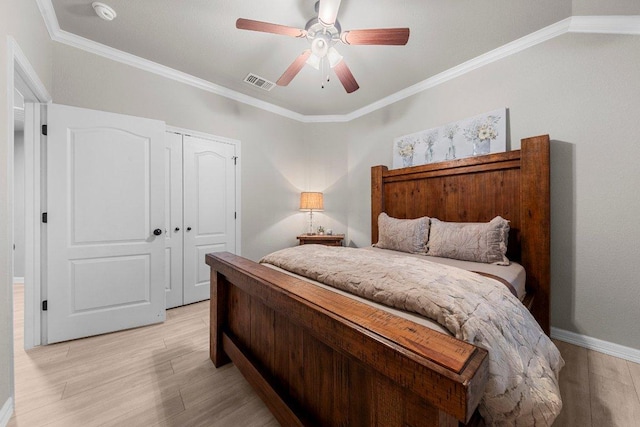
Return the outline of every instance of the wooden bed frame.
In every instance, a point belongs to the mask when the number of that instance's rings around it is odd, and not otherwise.
[[[328,426],[451,426],[481,424],[476,409],[486,385],[488,373],[488,355],[486,350],[467,343],[230,253],[213,253],[205,257],[211,268],[210,356],[216,368],[232,361],[251,384],[283,426],[309,425]],[[549,137],[541,136],[522,140],[521,150],[389,171],[383,166],[372,167],[372,242],[378,241],[377,216],[383,211],[394,217],[413,218],[425,215],[448,221],[488,221],[498,214],[512,221],[508,256],[522,263],[527,272],[527,289],[532,312],[544,330],[549,331]]]

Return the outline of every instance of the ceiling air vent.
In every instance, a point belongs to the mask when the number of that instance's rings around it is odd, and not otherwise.
[[[247,83],[264,90],[269,91],[276,85],[274,83],[256,75],[251,73],[249,73],[243,81]]]

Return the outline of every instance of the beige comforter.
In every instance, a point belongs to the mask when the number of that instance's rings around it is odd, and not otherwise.
[[[261,261],[383,304],[417,313],[436,321],[448,330],[457,338],[487,349],[489,353],[489,379],[479,409],[487,425],[516,426],[551,425],[562,407],[558,384],[558,374],[564,363],[557,348],[544,333],[530,313],[502,284],[474,273],[448,266],[400,255],[379,254],[351,248],[339,248],[316,245],[304,245],[279,251],[264,257]]]

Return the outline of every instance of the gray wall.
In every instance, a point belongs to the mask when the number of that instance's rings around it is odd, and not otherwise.
[[[345,126],[343,139],[348,143],[348,213],[349,237],[356,246],[370,244],[370,166],[378,164],[392,165],[392,142],[394,137],[437,126],[501,107],[508,107],[512,149],[519,148],[521,138],[548,133],[553,141],[551,157],[552,326],[634,348],[640,350],[640,330],[635,326],[638,321],[640,262],[640,224],[636,219],[640,206],[636,185],[640,180],[638,136],[640,132],[640,36],[567,34],[494,63],[351,122]]]
[[[0,165],[0,245],[0,409],[12,394],[13,384],[13,357],[12,350],[13,336],[12,313],[12,297],[11,256],[10,245],[12,232],[9,220],[13,207],[9,201],[12,190],[9,186],[10,172],[7,167],[10,150],[8,143],[9,127],[8,118],[10,114],[8,107],[7,80],[8,82],[7,70],[10,63],[7,50],[7,36],[11,35],[16,40],[36,71],[46,87],[51,88],[51,42],[35,1],[13,0],[3,0],[0,7]]]
[[[314,228],[319,225],[332,229],[335,234],[347,234],[348,222],[348,213],[346,208],[348,204],[348,145],[345,136],[345,124],[322,123],[324,124],[305,124],[303,139],[307,147],[307,151],[302,161],[305,165],[305,188],[312,191],[322,191],[324,195],[324,212],[314,213]],[[301,232],[308,232],[308,214],[304,214],[305,220],[305,227]]]

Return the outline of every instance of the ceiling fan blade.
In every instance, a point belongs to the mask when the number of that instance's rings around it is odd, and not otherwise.
[[[369,29],[344,31],[341,35],[341,39],[344,43],[352,45],[406,45],[408,41],[410,33],[410,28],[390,28],[388,29]]]
[[[306,31],[301,29],[260,21],[251,20],[249,19],[239,18],[236,22],[236,28],[240,29],[284,35],[292,37],[306,37]]]
[[[311,54],[311,50],[307,49],[289,66],[278,80],[276,84],[280,86],[287,86],[299,72],[304,66],[307,60]]]
[[[318,19],[320,23],[327,27],[330,27],[334,25],[337,18],[338,11],[340,6],[341,0],[320,0],[319,2]]]
[[[346,64],[346,63],[343,59],[333,68],[338,78],[341,82],[345,89],[347,93],[351,93],[359,89],[359,86],[350,70]]]

